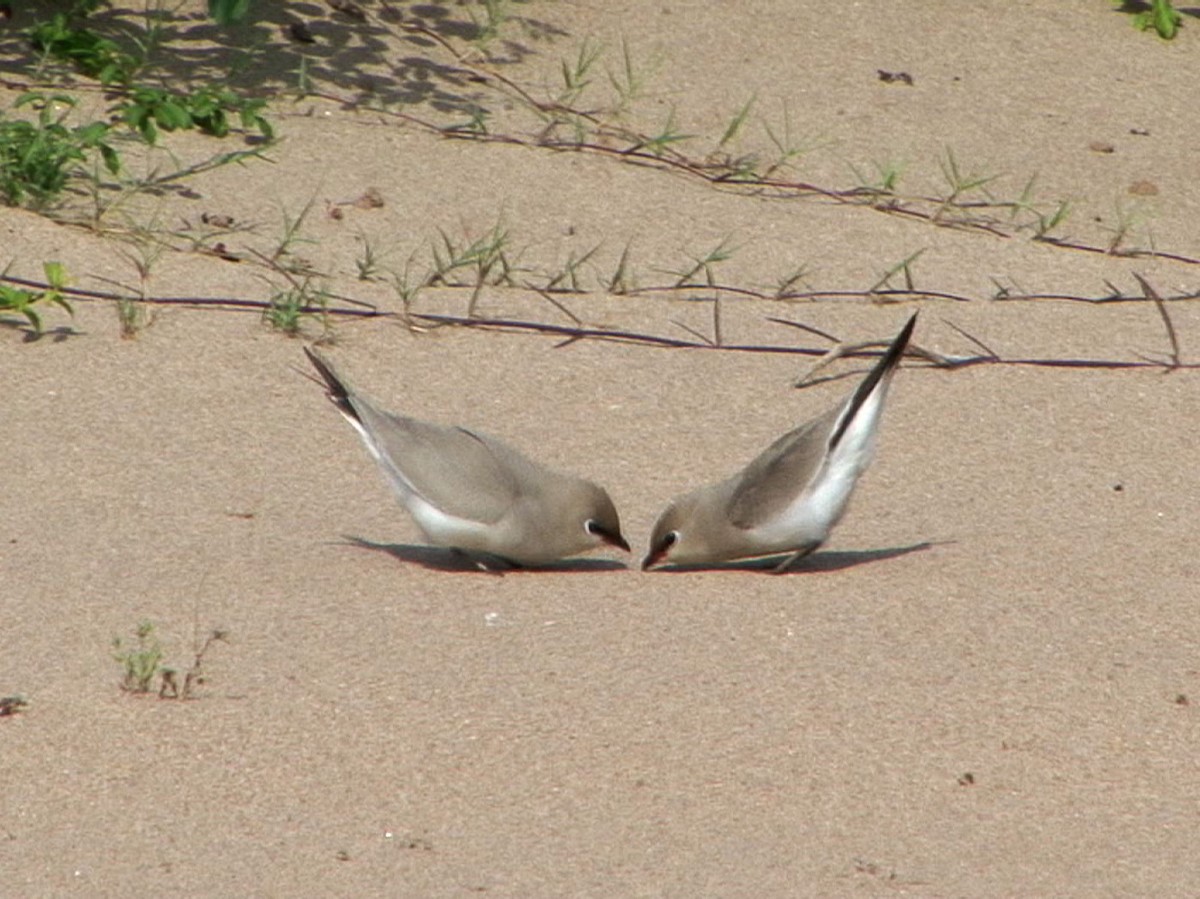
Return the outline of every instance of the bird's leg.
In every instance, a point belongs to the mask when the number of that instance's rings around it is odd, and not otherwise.
[[[507,571],[516,570],[524,567],[519,563],[501,556],[484,553],[469,552],[455,547],[450,552],[456,557],[465,560],[481,572],[501,576]]]
[[[814,541],[802,546],[785,557],[776,567],[772,569],[772,574],[784,574],[795,562],[811,553],[820,545],[820,541]]]

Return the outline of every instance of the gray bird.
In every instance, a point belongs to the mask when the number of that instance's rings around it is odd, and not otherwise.
[[[309,348],[304,350],[326,385],[328,397],[356,430],[400,500],[430,543],[463,552],[485,567],[490,556],[516,565],[536,566],[607,544],[628,551],[630,547],[621,533],[618,514],[607,492],[592,482],[543,467],[497,439],[460,427],[445,426],[387,412],[348,386],[328,360]]]
[[[724,481],[701,488],[673,500],[659,518],[653,530],[649,552],[641,565],[644,570],[661,563],[705,565],[741,559],[787,554],[774,571],[781,572],[822,544],[844,513],[857,480],[870,463],[889,384],[903,354],[917,318],[915,313],[856,390],[842,404],[780,437],[743,470]]]

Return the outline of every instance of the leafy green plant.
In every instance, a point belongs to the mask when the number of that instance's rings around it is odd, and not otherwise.
[[[1173,7],[1172,0],[1150,0],[1149,8],[1143,3],[1135,3],[1130,0],[1118,0],[1117,6],[1123,11],[1131,13],[1133,26],[1142,32],[1153,28],[1159,37],[1168,40],[1174,38],[1182,24],[1182,15]]]
[[[231,113],[238,116],[243,127],[257,129],[264,138],[271,140],[274,136],[273,128],[262,114],[266,100],[242,98],[227,88],[207,86],[188,94],[174,93],[161,88],[147,87],[134,87],[127,97],[115,107],[114,112],[149,144],[156,144],[159,129],[169,131],[193,129],[218,137],[224,137],[229,133]]]
[[[42,303],[58,306],[73,316],[73,309],[63,294],[67,279],[65,269],[60,262],[45,262],[43,266],[47,284],[47,289],[37,291],[0,283],[0,312],[14,312],[23,316],[32,327],[35,336],[40,336],[43,327],[40,313],[34,308],[35,304]]]
[[[0,118],[0,192],[8,205],[16,205],[28,202],[38,207],[51,202],[62,193],[70,176],[94,152],[99,153],[107,169],[114,174],[120,171],[119,154],[106,142],[110,129],[106,123],[97,122],[70,128],[64,123],[75,105],[75,100],[68,95],[27,92],[17,98],[13,108],[32,107],[38,111],[36,121]]]
[[[72,63],[82,74],[96,79],[105,85],[130,83],[140,67],[142,62],[122,50],[115,42],[87,28],[73,26],[71,13],[59,12],[48,20],[36,24],[28,33],[33,48],[47,56]]]

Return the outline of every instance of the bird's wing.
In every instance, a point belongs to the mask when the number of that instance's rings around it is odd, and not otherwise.
[[[352,394],[351,401],[363,427],[364,438],[381,466],[405,487],[448,515],[488,524],[496,522],[509,512],[522,490],[519,474],[507,457],[517,452],[496,441],[463,428],[444,426],[394,414],[378,409],[368,400]]]
[[[755,529],[781,515],[810,484],[820,471],[827,455],[831,430],[842,408],[837,407],[783,435],[756,458],[736,478],[736,484],[729,500],[728,517],[734,526],[744,529]]]

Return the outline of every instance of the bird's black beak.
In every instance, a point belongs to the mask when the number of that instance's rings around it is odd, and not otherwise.
[[[662,562],[665,557],[669,544],[661,544],[657,547],[652,548],[643,560],[641,564],[641,570],[645,571]]]
[[[598,526],[592,526],[592,532],[601,539],[604,543],[618,548],[626,552],[632,551],[625,538],[618,532],[610,531]]]

